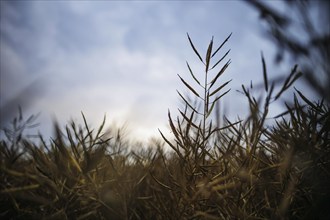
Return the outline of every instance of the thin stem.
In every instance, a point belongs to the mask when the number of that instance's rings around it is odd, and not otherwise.
[[[203,118],[203,122],[202,139],[203,137],[202,145],[202,149],[203,151],[206,147],[206,119],[208,107],[208,101],[207,103],[208,96],[207,98],[208,94],[207,95],[208,91],[207,85],[208,79],[208,69],[205,70],[204,93],[204,105]],[[203,159],[204,161],[204,156]]]

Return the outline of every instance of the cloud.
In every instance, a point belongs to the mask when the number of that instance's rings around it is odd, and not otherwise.
[[[100,121],[107,111],[109,120],[128,121],[136,131],[134,135],[140,137],[154,134],[158,127],[166,128],[168,107],[175,113],[179,100],[175,89],[185,90],[175,74],[179,73],[189,80],[189,74],[185,64],[186,59],[197,73],[203,75],[201,65],[191,49],[186,37],[188,31],[198,48],[204,53],[213,34],[218,46],[231,32],[235,33],[225,49],[232,48],[231,56],[233,63],[222,80],[234,79],[231,86],[238,88],[242,83],[246,83],[260,75],[260,50],[265,47],[270,48],[258,35],[256,15],[243,4],[235,2],[123,2],[47,2],[33,1],[26,3],[6,3],[1,18],[1,58],[2,76],[7,85],[5,93],[10,94],[14,89],[18,91],[26,80],[42,76],[45,88],[33,104],[33,111],[42,111],[46,115],[54,113],[60,121],[65,122],[71,117],[76,117],[83,110],[91,121]],[[233,110],[238,114],[243,109],[235,107],[235,102],[231,102]],[[239,99],[234,91],[229,96],[228,100]],[[13,83],[17,78],[18,84]]]

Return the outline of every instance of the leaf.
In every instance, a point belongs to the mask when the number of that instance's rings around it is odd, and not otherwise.
[[[231,37],[232,33],[230,33],[230,34],[223,42],[218,48],[212,55],[211,57],[214,57],[216,54],[222,47],[229,39]]]
[[[206,118],[208,118],[212,111],[216,103],[217,102],[213,102],[211,106],[211,107],[207,113]]]
[[[193,107],[192,106],[183,96],[178,90],[177,91],[179,95],[183,100],[192,110],[198,114],[201,114]]]
[[[264,83],[266,92],[268,92],[268,85],[267,72],[266,65],[263,54],[261,51],[261,57],[262,61],[263,71]]]
[[[92,130],[91,132],[88,126],[87,121],[83,113],[84,112],[81,112],[83,119],[85,127],[87,131],[87,134],[85,138],[86,140],[88,136],[90,139],[91,144],[93,141]]]
[[[183,78],[178,74],[178,75],[180,79],[186,86],[187,88],[188,86],[188,89],[192,92],[198,97],[200,97],[198,93],[186,82],[185,82]]]
[[[206,56],[206,67],[205,71],[207,72],[209,67],[210,62],[210,58],[212,50],[213,42],[213,36],[212,39],[208,47],[208,48]]]
[[[166,189],[171,190],[173,189],[161,182],[157,179],[150,173],[150,174],[155,181],[160,185]]]
[[[242,120],[240,120],[236,122],[232,123],[228,120],[226,121],[230,124],[225,126],[224,126],[220,128],[217,128],[213,129],[211,133],[215,133],[213,132],[218,131],[230,128],[242,122]]]
[[[242,85],[242,88],[244,93],[243,93],[248,99],[250,104],[251,103],[253,102],[251,98],[249,90],[246,89],[244,85]]]
[[[0,194],[4,194],[13,193],[24,191],[28,191],[39,188],[40,186],[40,184],[32,184],[28,185],[20,187],[15,187],[2,189],[0,192]]]
[[[310,106],[317,111],[319,111],[319,108],[316,106],[309,100],[298,90],[295,88],[294,88],[301,98]]]
[[[229,65],[231,61],[230,59],[228,62],[227,60],[227,62],[218,73],[215,78],[211,81],[211,84],[210,89],[213,85],[217,80],[224,72]]]
[[[282,117],[288,114],[291,110],[290,108],[289,110],[287,110],[273,117],[273,119],[278,119],[276,118]]]
[[[186,63],[188,68],[190,73],[191,73],[192,76],[195,81],[201,86],[200,82],[198,80],[193,73],[187,61]]]
[[[182,160],[183,158],[183,157],[179,150],[166,138],[165,137],[161,131],[160,130],[159,128],[158,130],[160,133],[162,137],[167,144],[169,144],[169,145],[178,155]]]
[[[215,94],[224,87],[230,82],[233,80],[230,80],[220,86],[210,94],[210,97],[214,95]]]
[[[99,136],[104,127],[106,120],[106,116],[105,114],[102,122],[102,123],[99,128],[96,134],[95,138],[96,140]]]
[[[216,63],[212,66],[211,70],[215,68],[224,58],[228,55],[231,50],[229,49],[221,59]]]
[[[187,138],[189,136],[190,126],[191,128],[191,123],[187,123],[189,124],[186,126],[186,133],[185,134]],[[191,110],[191,115],[189,119],[190,122],[192,122],[192,121],[194,117],[194,113],[196,112],[192,111]],[[185,113],[186,115],[186,112]]]
[[[295,65],[290,74],[285,81],[281,89],[275,97],[274,100],[277,100],[285,90],[289,88],[302,74],[301,72],[296,73],[297,67],[297,65]]]
[[[286,80],[284,84],[287,85],[288,84],[290,80],[296,72],[297,70],[298,65],[295,65],[293,69],[292,69],[290,74],[288,78]]]
[[[218,97],[216,98],[215,99],[212,103],[212,104],[216,102],[230,91],[232,89],[228,89],[228,90]]]
[[[175,127],[170,114],[170,112],[168,109],[168,116],[171,129],[174,134],[176,138],[178,138],[178,134]]]
[[[189,124],[190,125],[191,125],[197,129],[198,129],[198,126],[192,122],[192,118],[189,119],[183,112],[179,110],[180,113],[183,117]]]
[[[209,124],[208,135],[209,137],[211,135],[212,127],[212,119]],[[208,138],[207,137],[207,139],[208,139]]]
[[[190,44],[193,49],[195,53],[198,57],[203,64],[204,62],[200,55],[194,46],[190,37],[188,33],[187,32],[188,39],[190,43]]]
[[[286,88],[289,88],[298,78],[302,76],[302,73],[300,72],[298,72],[293,78],[291,81],[292,82],[289,82]]]

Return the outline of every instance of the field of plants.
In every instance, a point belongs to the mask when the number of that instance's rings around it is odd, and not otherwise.
[[[185,107],[179,110],[179,117],[175,118],[168,111],[168,121],[172,136],[166,136],[160,131],[160,139],[134,146],[126,140],[121,129],[105,130],[105,121],[97,128],[88,127],[88,119],[82,114],[84,125],[77,124],[73,121],[62,128],[54,122],[55,136],[50,140],[44,140],[42,136],[36,139],[30,139],[24,135],[24,131],[35,125],[36,117],[23,118],[22,110],[12,121],[12,127],[3,128],[4,135],[0,142],[0,219],[162,219],[166,220],[191,219],[330,219],[330,128],[329,97],[321,94],[328,90],[314,86],[315,91],[320,95],[320,100],[312,100],[303,92],[296,89],[291,101],[285,102],[286,110],[276,117],[269,117],[273,102],[280,99],[289,88],[294,88],[295,81],[303,75],[299,66],[294,65],[285,78],[274,81],[268,78],[267,65],[262,54],[261,60],[263,84],[261,89],[251,84],[243,85],[240,92],[246,97],[249,107],[248,117],[232,121],[220,114],[219,100],[229,92],[230,81],[222,81],[222,76],[230,65],[229,51],[222,51],[223,45],[229,40],[231,35],[218,45],[212,38],[204,56],[195,46],[192,39],[187,35],[192,51],[203,66],[204,73],[196,73],[187,62],[187,76],[178,76],[183,88],[177,93]],[[182,93],[189,90],[189,98]],[[254,98],[255,91],[260,95]]]
[[[89,126],[88,120],[82,112],[83,125],[73,121],[62,128],[54,121],[55,134],[49,141],[40,136],[32,138],[25,135],[27,129],[34,127],[38,119],[33,115],[25,119],[21,108],[9,127],[1,128],[0,145],[0,219],[62,219],[162,219],[166,220],[195,219],[330,219],[330,110],[329,31],[322,36],[316,34],[320,27],[329,27],[329,19],[325,19],[323,25],[315,27],[307,12],[316,2],[327,14],[322,14],[322,18],[329,18],[327,1],[286,1],[287,6],[299,16],[298,22],[309,41],[305,45],[300,42],[301,38],[290,35],[289,25],[295,21],[286,16],[281,16],[260,1],[252,0],[248,3],[257,8],[268,29],[267,33],[278,47],[277,62],[281,61],[286,52],[298,61],[299,65],[293,65],[284,78],[269,79],[266,61],[261,53],[261,77],[264,85],[255,86],[252,82],[242,86],[240,91],[246,98],[250,113],[245,117],[233,121],[221,113],[219,101],[230,91],[230,81],[223,81],[222,76],[230,66],[229,51],[223,51],[223,45],[230,41],[231,34],[220,44],[212,38],[203,55],[195,46],[192,39],[187,35],[189,44],[205,72],[197,72],[187,63],[187,75],[178,75],[184,89],[178,90],[178,97],[182,100],[183,106],[178,112],[168,112],[168,122],[172,136],[165,136],[161,130],[158,139],[138,144],[127,140],[122,129],[105,127],[105,121],[95,128]],[[311,99],[309,94],[295,88],[295,83],[300,78],[304,79],[318,98]],[[274,117],[269,115],[275,102],[282,102],[286,110]],[[282,96],[291,89],[295,92],[290,101],[283,102]]]

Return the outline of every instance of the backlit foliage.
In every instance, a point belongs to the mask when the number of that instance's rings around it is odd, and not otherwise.
[[[302,75],[295,65],[280,87],[268,80],[265,58],[261,57],[263,69],[264,89],[264,99],[255,98],[252,94],[253,86],[242,86],[241,93],[246,96],[250,111],[249,117],[234,122],[223,116],[224,123],[220,124],[213,121],[211,114],[220,117],[216,107],[218,101],[229,92],[228,86],[229,81],[223,82],[221,77],[230,64],[230,60],[226,61],[229,50],[218,58],[221,48],[229,40],[230,35],[214,50],[214,39],[210,42],[204,59],[194,45],[192,40],[188,34],[188,40],[195,54],[205,68],[204,74],[195,73],[187,63],[188,71],[195,84],[190,84],[179,74],[179,78],[190,93],[196,98],[195,103],[177,91],[186,107],[179,110],[179,116],[175,120],[168,112],[169,124],[174,137],[166,137],[161,133],[162,139],[153,141],[143,146],[125,141],[121,129],[113,130],[109,133],[104,131],[105,119],[98,129],[90,128],[83,113],[84,125],[78,125],[72,122],[62,129],[55,123],[56,136],[48,142],[42,138],[30,139],[24,135],[23,131],[32,125],[34,117],[25,120],[20,112],[19,116],[13,120],[13,127],[5,129],[5,136],[0,143],[0,219],[190,219],[329,219],[329,211],[325,205],[330,203],[330,140],[330,126],[329,103],[323,100],[311,101],[302,92],[297,90],[291,103],[286,103],[286,111],[275,118],[270,118],[268,114],[272,102],[278,99]],[[164,152],[164,144],[171,147],[172,151]],[[273,122],[266,124],[266,119]]]

